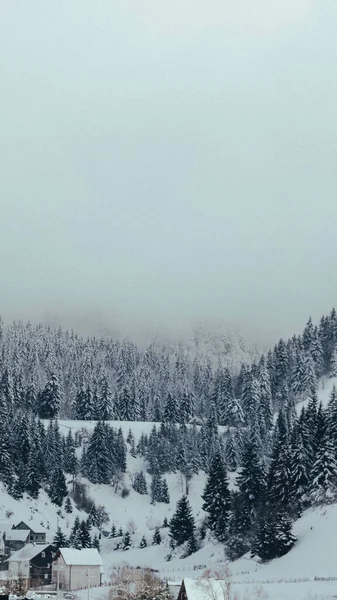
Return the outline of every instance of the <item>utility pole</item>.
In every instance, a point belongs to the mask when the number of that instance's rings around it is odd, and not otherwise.
[[[59,562],[59,558],[58,558],[56,563],[57,577],[56,589],[57,593],[57,600],[59,600],[59,596],[60,580],[60,570],[64,569],[63,568],[60,564]]]
[[[86,572],[88,579],[88,583],[87,592],[88,590],[87,600],[90,600],[90,571],[89,567],[86,571]]]

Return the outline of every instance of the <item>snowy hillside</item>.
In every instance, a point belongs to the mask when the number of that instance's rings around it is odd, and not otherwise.
[[[137,494],[132,487],[134,473],[145,468],[144,458],[134,457],[128,452],[124,483],[130,492],[126,499],[115,493],[111,485],[95,485],[82,478],[83,482],[87,484],[89,496],[99,505],[105,506],[111,521],[105,527],[108,531],[113,525],[131,533],[131,548],[126,551],[115,549],[122,538],[101,538],[101,553],[104,563],[104,578],[107,583],[112,569],[123,561],[135,566],[156,568],[166,579],[180,581],[182,577],[200,577],[206,568],[223,573],[227,562],[223,547],[208,532],[200,550],[186,558],[182,559],[183,549],[170,550],[168,528],[163,528],[163,521],[172,517],[177,502],[185,491],[185,480],[179,472],[166,474],[170,497],[170,504],[158,503],[151,505],[150,496]],[[286,595],[278,595],[277,598],[305,598],[311,584],[319,594],[337,590],[337,582],[317,582],[314,577],[328,578],[336,576],[337,539],[335,533],[337,526],[337,505],[307,510],[295,524],[294,531],[298,539],[294,547],[287,555],[263,565],[248,555],[230,564],[229,568],[233,582],[242,590],[246,587],[263,585],[271,598],[275,597],[272,584],[282,580],[286,589]],[[19,501],[12,498],[2,487],[0,499],[0,521],[2,528],[9,528],[20,520],[47,530],[47,541],[52,541],[58,524],[67,536],[76,517],[86,518],[86,513],[75,510],[69,515],[51,503],[46,493],[41,491],[36,501],[26,495]],[[194,475],[190,485],[189,498],[197,524],[204,518],[201,495],[206,481],[205,472],[199,471],[199,475]],[[130,422],[110,422],[114,426],[121,426],[125,438],[130,428],[137,442],[142,433],[150,433],[154,423]],[[60,421],[60,431],[65,434],[71,429],[73,433],[86,430],[92,431],[96,422]],[[337,378],[320,380],[318,399],[327,404],[333,386]],[[162,542],[159,546],[151,544],[155,527],[160,527]],[[139,544],[144,535],[148,546],[140,550]],[[151,477],[145,473],[149,489]],[[296,406],[299,412],[306,400]],[[305,579],[311,581],[292,582]],[[166,560],[171,553],[171,560]]]

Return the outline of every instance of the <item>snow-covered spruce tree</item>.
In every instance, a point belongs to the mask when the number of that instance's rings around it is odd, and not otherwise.
[[[296,425],[293,432],[290,450],[290,495],[294,510],[299,514],[300,514],[304,505],[303,500],[308,488],[311,459],[304,442],[302,433]]]
[[[55,545],[57,549],[62,548],[64,548],[68,546],[68,542],[66,537],[59,526],[58,525],[56,533],[53,540],[53,544]]]
[[[311,484],[309,490],[309,498],[312,503],[315,504],[331,503],[336,501],[337,495],[337,462],[335,458],[335,450],[329,439],[326,438],[322,440],[317,452],[317,457],[311,472]]]
[[[73,512],[73,509],[71,501],[69,497],[69,495],[66,499],[64,506],[65,511],[68,515],[69,514]]]
[[[165,478],[163,478],[161,483],[160,500],[161,502],[169,504],[170,503],[170,499],[168,487],[167,483]]]
[[[75,443],[73,438],[71,429],[69,429],[66,440],[65,444],[64,459],[64,469],[66,473],[70,474],[74,477],[77,475],[79,468],[78,460],[76,454]]]
[[[98,537],[96,533],[95,535],[92,542],[92,547],[97,549],[99,553],[100,551],[100,542]]]
[[[102,422],[98,422],[95,427],[88,444],[85,456],[85,462],[84,466],[85,474],[92,483],[110,483],[112,471],[111,456],[108,448],[107,431]]]
[[[105,421],[109,420],[113,417],[112,396],[109,386],[108,379],[106,375],[104,375],[101,381],[101,389],[98,401],[97,409],[99,420]]]
[[[136,492],[142,495],[146,495],[147,493],[147,486],[145,476],[143,472],[144,471],[140,471],[135,474],[133,486]]]
[[[329,438],[335,449],[335,457],[337,460],[337,390],[335,385],[333,387],[327,409],[327,425]]]
[[[37,499],[41,485],[41,474],[39,458],[39,452],[36,446],[32,445],[29,452],[25,482],[25,488],[27,492],[32,498]]]
[[[207,522],[210,529],[219,541],[224,541],[227,535],[227,530],[231,505],[231,499],[226,471],[222,458],[219,454],[214,457],[210,470],[204,492],[202,497],[204,501],[202,508],[207,514]]]
[[[89,523],[85,520],[82,520],[80,524],[79,531],[79,538],[81,543],[81,547],[84,548],[90,548],[92,545],[90,534],[90,527]]]
[[[262,466],[255,439],[248,435],[243,452],[241,470],[238,476],[237,481],[243,509],[246,515],[248,529],[252,523],[260,506],[264,502],[266,490],[266,478],[264,470]]]
[[[292,524],[289,516],[285,511],[279,512],[272,509],[262,509],[257,520],[256,531],[252,545],[252,555],[258,555],[264,563],[274,558],[282,556],[288,552],[295,543],[296,539],[292,532]]]
[[[198,551],[198,545],[196,537],[194,533],[192,533],[192,534],[188,541],[187,548],[188,555],[190,555]]]
[[[130,549],[131,545],[131,539],[129,531],[124,534],[123,541],[123,550],[127,550]]]
[[[275,429],[274,440],[274,444],[268,476],[268,499],[276,506],[286,508],[290,506],[291,502],[291,458],[288,433],[286,420],[282,410],[279,413]]]
[[[80,526],[81,524],[78,515],[75,519],[70,535],[69,540],[69,546],[74,548],[79,549],[82,547]]]
[[[147,542],[145,536],[143,535],[140,543],[139,548],[142,549],[146,547],[147,547]]]
[[[173,547],[178,546],[188,541],[191,536],[194,532],[195,528],[194,518],[192,512],[189,502],[186,496],[182,496],[182,497],[177,504],[176,510],[170,522],[169,533],[171,540],[171,546]]]
[[[65,479],[64,474],[61,468],[56,467],[53,472],[51,476],[49,485],[48,494],[52,502],[58,506],[62,506],[65,497],[67,496],[68,492]]]
[[[161,541],[162,541],[160,532],[159,527],[156,527],[154,532],[153,539],[152,541],[153,545],[160,545]]]
[[[60,409],[61,397],[60,386],[57,377],[55,373],[53,373],[49,381],[48,381],[39,397],[38,415],[42,419],[51,419],[55,418],[58,414]]]
[[[230,560],[235,560],[245,554],[250,548],[252,533],[252,517],[242,496],[237,492],[232,493],[232,505],[228,528],[228,537],[226,543],[226,553]]]

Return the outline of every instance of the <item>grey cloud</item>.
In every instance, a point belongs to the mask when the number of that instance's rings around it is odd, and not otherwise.
[[[336,2],[260,0],[256,2],[146,1],[3,1],[0,22],[1,113],[0,171],[2,312],[7,317],[38,317],[47,313],[69,319],[88,314],[100,314],[103,321],[124,326],[175,328],[191,321],[220,319],[237,324],[268,343],[299,330],[310,313],[316,319],[336,302],[336,119],[337,82],[335,74],[337,43],[335,32]]]

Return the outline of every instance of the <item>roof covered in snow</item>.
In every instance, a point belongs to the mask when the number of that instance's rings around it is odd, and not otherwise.
[[[102,566],[103,562],[99,553],[96,548],[72,549],[74,548],[60,548],[60,552],[66,565],[71,565],[94,566]]]
[[[20,550],[11,555],[7,562],[24,562],[28,561],[32,559],[50,546],[50,544],[28,544]]]
[[[225,596],[226,582],[223,580],[205,578],[201,579],[197,579],[185,578],[184,582],[187,598],[189,600],[222,600]]]
[[[27,530],[20,530],[8,529],[5,531],[6,539],[8,540],[21,541],[25,541],[30,534],[30,531],[26,529]]]

